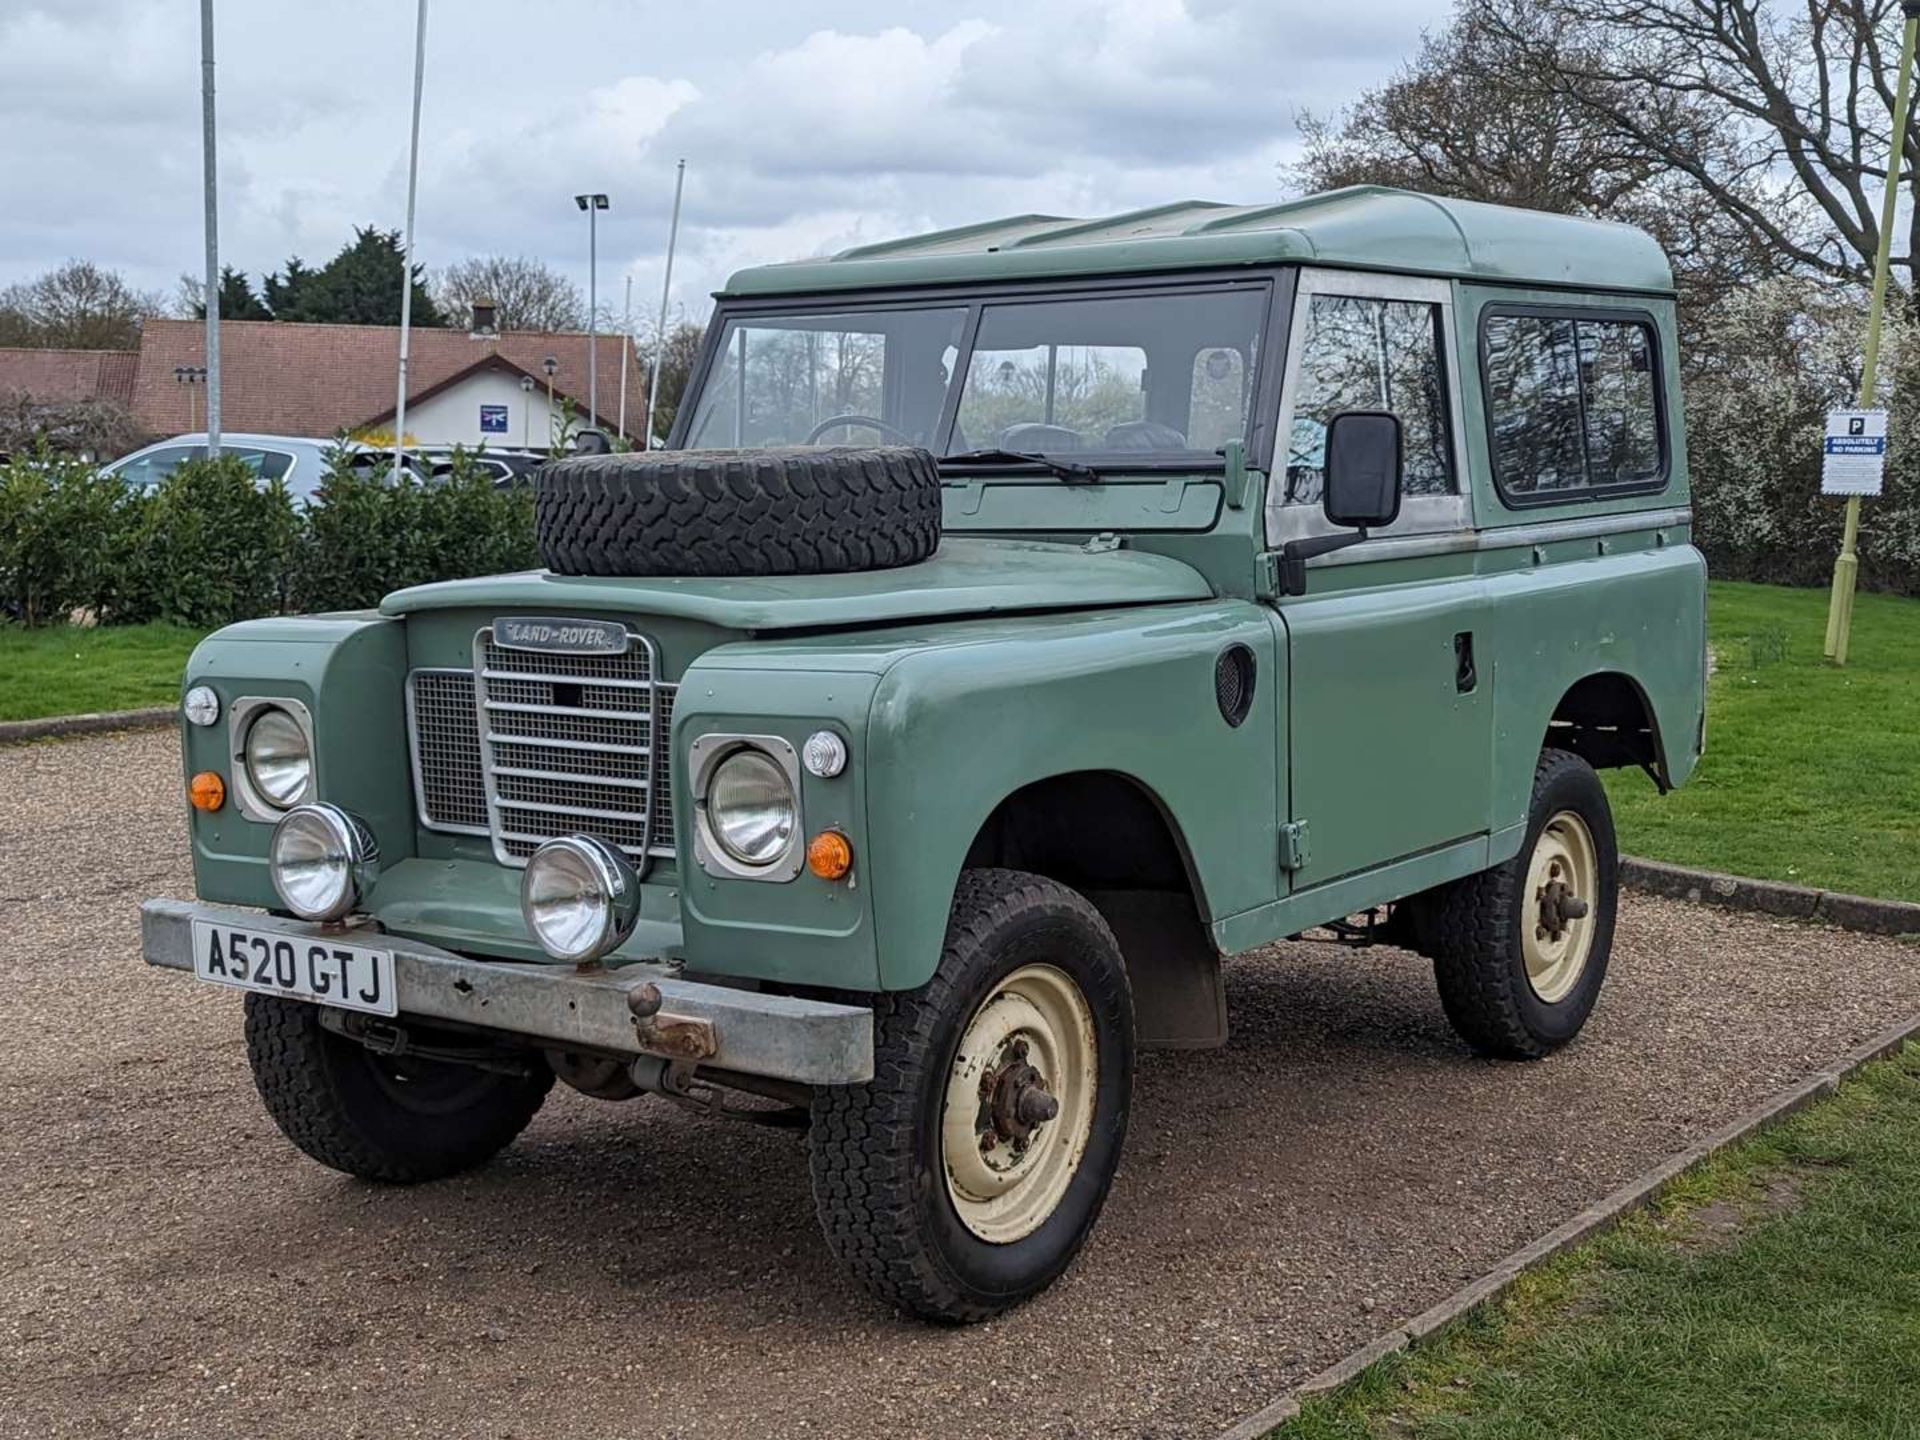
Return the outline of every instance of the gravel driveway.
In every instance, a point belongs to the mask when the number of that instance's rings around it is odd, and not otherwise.
[[[1228,979],[1235,1039],[1224,1052],[1144,1056],[1126,1165],[1093,1242],[1061,1284],[1019,1312],[972,1330],[934,1330],[885,1314],[840,1276],[816,1230],[797,1136],[689,1117],[652,1099],[615,1107],[559,1090],[522,1140],[484,1173],[412,1190],[378,1189],[320,1169],[284,1144],[256,1104],[242,1054],[238,1000],[138,962],[136,905],[151,894],[189,895],[176,742],[165,732],[0,750],[0,1436],[580,1436],[1203,1436],[1452,1289],[1658,1159],[1920,1006],[1920,952],[1880,939],[1636,898],[1624,909],[1609,989],[1583,1040],[1553,1060],[1519,1067],[1476,1060],[1450,1036],[1423,965],[1401,953],[1283,945],[1232,962]]]

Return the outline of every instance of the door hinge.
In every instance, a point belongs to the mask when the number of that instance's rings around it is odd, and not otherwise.
[[[1281,571],[1279,552],[1267,551],[1256,556],[1255,599],[1269,602],[1281,594]]]
[[[1284,823],[1279,829],[1280,849],[1279,867],[1285,871],[1298,871],[1306,866],[1309,856],[1309,830],[1307,821],[1301,820]]]

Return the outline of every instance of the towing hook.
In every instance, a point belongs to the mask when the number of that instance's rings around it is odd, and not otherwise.
[[[663,1002],[662,994],[657,985],[650,980],[628,991],[627,1002],[629,1009],[635,1020],[646,1020],[656,1015],[661,1009]]]

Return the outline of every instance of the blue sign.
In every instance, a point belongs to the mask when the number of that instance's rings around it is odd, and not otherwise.
[[[507,434],[509,427],[508,423],[509,407],[503,404],[481,404],[480,409],[480,429],[483,434]]]

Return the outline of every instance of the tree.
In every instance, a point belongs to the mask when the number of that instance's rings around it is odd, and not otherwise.
[[[586,309],[581,293],[573,283],[535,258],[496,256],[473,257],[455,264],[436,275],[431,289],[437,305],[455,324],[470,316],[473,305],[488,301],[494,306],[494,326],[501,331],[561,331],[585,329]]]
[[[1889,147],[1902,15],[1897,0],[1584,0],[1527,0],[1550,25],[1545,34],[1532,34],[1512,19],[1517,0],[1464,0],[1473,13],[1505,39],[1557,96],[1623,144],[1633,146],[1700,189],[1731,228],[1784,264],[1848,284],[1866,283],[1879,239],[1878,209]],[[1920,181],[1909,168],[1905,243],[1893,262],[1910,273],[1920,253]],[[1666,125],[1675,107],[1703,106],[1714,122],[1710,130]],[[1914,118],[1906,144],[1910,161],[1920,149],[1920,117]]]
[[[219,297],[222,320],[269,321],[274,317],[254,290],[246,274],[229,267],[222,267]],[[188,318],[205,319],[204,284],[198,277],[182,273],[178,288],[178,308]]]
[[[41,348],[137,349],[142,320],[165,310],[161,297],[132,289],[121,275],[85,260],[74,259],[30,281],[0,290],[0,344]]]
[[[1548,0],[1465,0],[1451,25],[1437,35],[1424,35],[1418,54],[1385,86],[1366,93],[1335,122],[1300,116],[1306,151],[1291,177],[1309,191],[1362,183],[1394,185],[1464,199],[1619,220],[1645,228],[1661,242],[1691,298],[1705,301],[1775,270],[1781,261],[1726,212],[1725,203],[1638,135],[1625,133],[1586,96],[1572,95],[1557,76],[1582,41],[1577,27]],[[1764,203],[1759,177],[1735,177],[1720,107],[1707,97],[1677,94],[1648,98],[1647,127],[1729,173],[1729,188],[1745,203]]]
[[[281,272],[265,276],[263,291],[265,305],[274,320],[395,326],[400,322],[402,251],[400,232],[383,232],[371,226],[355,230],[355,239],[322,268],[310,269],[297,257],[291,257]],[[424,266],[414,266],[411,324],[437,328],[447,323],[424,287]]]
[[[653,418],[653,436],[662,441],[670,433],[705,336],[705,327],[683,320],[668,331],[661,363],[657,413]],[[651,366],[653,351],[650,340],[646,352],[646,363]]]

